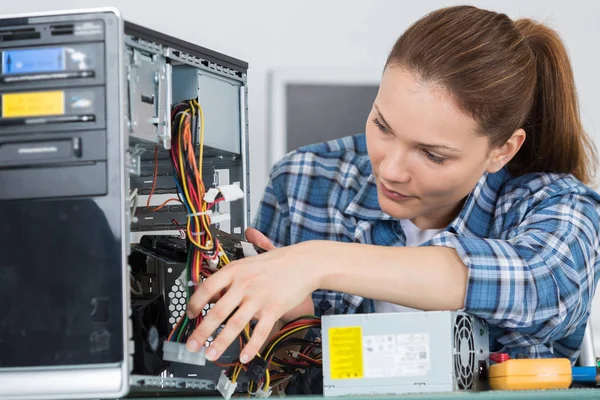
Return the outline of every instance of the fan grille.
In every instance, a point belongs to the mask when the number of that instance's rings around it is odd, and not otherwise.
[[[179,279],[175,279],[175,284],[171,288],[171,290],[168,295],[169,299],[169,323],[172,329],[175,327],[180,318],[184,316],[186,310],[187,298],[187,292],[183,282]],[[206,316],[207,313],[215,304],[207,304],[202,311],[202,317]],[[211,335],[205,344],[207,347],[214,339]]]
[[[457,382],[457,386],[459,390],[468,390],[473,389],[475,369],[475,351],[473,331],[472,321],[469,316],[462,315],[458,315],[455,321],[454,332],[454,369]]]

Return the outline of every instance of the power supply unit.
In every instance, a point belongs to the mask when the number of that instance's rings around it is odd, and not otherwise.
[[[487,325],[479,319],[462,312],[435,311],[429,312],[385,313],[322,316],[323,375],[324,396],[365,395],[380,395],[435,392],[478,391],[487,389],[487,375],[489,364],[489,334]]]

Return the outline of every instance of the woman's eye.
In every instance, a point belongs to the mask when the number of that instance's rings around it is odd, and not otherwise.
[[[379,130],[383,132],[387,132],[387,130],[386,128],[376,116],[373,120],[373,123],[376,125]]]
[[[443,164],[446,159],[447,158],[440,157],[433,154],[428,151],[424,150],[423,151],[423,152],[428,159],[437,164]]]

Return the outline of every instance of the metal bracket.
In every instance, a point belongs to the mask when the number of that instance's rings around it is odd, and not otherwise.
[[[141,155],[147,150],[139,145],[135,145],[133,148],[129,147],[128,154],[129,158],[128,169],[129,174],[135,176],[141,176]]]
[[[161,144],[166,150],[170,149],[170,131],[171,123],[170,119],[171,99],[171,65],[166,63],[166,59],[162,54],[154,53],[136,48],[130,47],[127,54],[128,58],[127,71],[127,101],[128,129],[131,136],[147,142]]]

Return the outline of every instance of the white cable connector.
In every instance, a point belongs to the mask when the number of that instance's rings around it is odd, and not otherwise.
[[[215,188],[210,188],[205,194],[203,198],[207,203],[213,203],[216,197],[219,193],[219,190]]]
[[[240,187],[236,184],[220,186],[219,185],[218,189],[222,194],[225,201],[229,202],[244,198],[244,193]]]
[[[272,393],[272,389],[271,387],[265,392],[263,389],[263,387],[259,388],[261,389],[256,390],[256,392],[255,394],[257,398],[266,398],[270,397]]]
[[[195,352],[190,352],[186,347],[184,343],[181,343],[165,341],[163,343],[163,360],[168,361],[183,363],[202,366],[206,365],[205,352],[205,345],[199,351]]]
[[[229,400],[234,393],[237,386],[237,382],[233,383],[226,375],[224,370],[222,370],[217,385],[217,389],[222,396],[223,396],[225,400]]]
[[[210,259],[206,259],[206,263],[210,271],[214,272],[218,269],[219,261],[219,257],[217,257]]]
[[[251,243],[243,241],[240,242],[243,251],[244,257],[256,256],[258,254],[257,253],[254,247]]]

